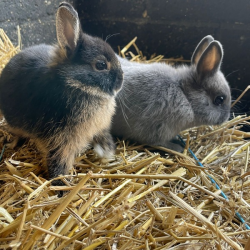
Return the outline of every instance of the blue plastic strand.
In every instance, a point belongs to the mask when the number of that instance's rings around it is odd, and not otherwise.
[[[5,149],[6,145],[4,143],[0,156],[0,162],[2,160]]]
[[[221,196],[227,200],[229,200],[225,193],[222,191],[219,186],[213,178],[209,175],[207,175],[210,180],[212,184],[214,184],[217,190],[221,190],[221,194]],[[235,213],[239,220],[245,225],[246,229],[250,230],[250,228],[243,218],[239,213],[240,212],[237,212]],[[188,149],[189,151],[193,157],[197,162],[200,165],[198,166],[204,167],[204,165],[200,162],[196,156],[189,147]],[[180,135],[178,135],[178,137],[183,145],[184,147],[186,144],[185,142]]]

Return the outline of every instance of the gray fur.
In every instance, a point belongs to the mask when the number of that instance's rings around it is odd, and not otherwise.
[[[195,126],[206,125],[217,125],[222,123],[229,119],[231,99],[229,86],[224,76],[220,70],[220,66],[223,56],[222,45],[217,41],[213,41],[212,36],[206,36],[198,45],[193,56],[193,63],[189,66],[172,67],[163,63],[154,63],[150,64],[131,62],[125,59],[118,57],[124,73],[124,81],[123,88],[116,97],[117,102],[117,106],[116,114],[113,119],[112,134],[119,137],[130,139],[139,143],[163,146],[178,151],[182,151],[181,146],[170,141],[181,131]],[[224,103],[220,106],[214,104],[215,96],[225,96]],[[198,54],[199,58],[194,59]]]

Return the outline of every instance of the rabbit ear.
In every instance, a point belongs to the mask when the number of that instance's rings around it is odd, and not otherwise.
[[[77,12],[75,10],[69,3],[64,2],[59,5],[59,8],[56,17],[56,23],[57,39],[60,46],[60,47],[64,48],[68,47],[69,49],[74,50],[76,47],[79,38],[80,32],[80,24]]]
[[[207,48],[203,53],[200,58],[197,65],[197,74],[203,78],[204,76],[213,74],[219,70],[223,56],[223,50],[221,44],[217,41],[212,41]]]
[[[211,42],[215,40],[214,39],[211,35],[207,35],[209,36],[204,37],[199,43],[196,48],[193,54],[191,59],[191,63],[197,65],[198,62],[202,54]]]

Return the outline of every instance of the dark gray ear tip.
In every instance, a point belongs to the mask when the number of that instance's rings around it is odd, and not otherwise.
[[[211,43],[219,47],[222,47],[221,43],[219,41],[215,40]]]
[[[222,56],[223,54],[223,49],[222,45],[219,41],[215,40],[209,44],[209,47],[213,47],[212,46],[217,48],[218,50],[221,54]]]
[[[78,16],[77,12],[76,11],[72,5],[70,3],[66,2],[62,2],[62,4],[61,2],[58,8],[58,10],[62,8],[65,8],[66,9],[73,14],[73,15]]]
[[[58,8],[63,7],[73,8],[71,4],[67,2],[63,2],[61,3],[60,3]]]
[[[210,35],[205,36],[203,39],[202,39],[200,43],[202,44],[207,43],[205,44],[209,44],[214,41],[214,38]]]
[[[213,36],[209,35],[206,36],[202,39],[206,39],[209,40],[214,41],[214,40]]]

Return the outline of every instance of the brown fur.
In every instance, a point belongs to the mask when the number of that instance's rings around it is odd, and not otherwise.
[[[63,63],[67,58],[67,54],[65,49],[58,46],[59,45],[54,45],[53,49],[50,51],[51,55],[50,58],[51,56],[51,60],[48,64],[48,67],[54,67]]]

